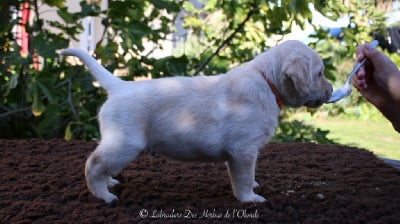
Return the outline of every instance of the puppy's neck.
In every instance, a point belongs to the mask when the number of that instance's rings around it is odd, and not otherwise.
[[[276,102],[280,110],[281,108],[282,110],[283,102],[281,98],[280,98],[277,90],[275,86],[264,72],[259,70],[257,67],[253,66],[254,70],[255,68],[267,83],[271,90],[275,96]]]
[[[275,96],[276,104],[278,105],[279,109],[282,109],[283,103],[282,99],[279,96],[278,91],[275,86],[268,77],[268,73],[267,75],[264,69],[260,68],[257,66],[253,64],[250,65],[263,77],[263,78],[267,83],[272,92]]]

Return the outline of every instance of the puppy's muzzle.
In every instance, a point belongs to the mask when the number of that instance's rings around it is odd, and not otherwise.
[[[320,106],[325,103],[329,100],[332,94],[333,90],[333,88],[329,89],[331,90],[326,90],[323,95],[318,98],[309,100],[305,105],[306,106],[311,108],[315,108]]]

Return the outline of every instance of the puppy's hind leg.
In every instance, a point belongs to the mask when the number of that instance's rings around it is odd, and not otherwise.
[[[138,146],[131,143],[114,141],[107,141],[107,138],[103,138],[100,144],[87,160],[85,170],[87,185],[92,194],[108,203],[118,199],[115,195],[109,192],[108,187],[114,187],[119,182],[110,176],[115,175],[128,165],[131,161],[135,159],[139,153],[143,150],[142,146]]]
[[[110,176],[107,171],[106,163],[103,157],[100,152],[101,150],[105,146],[99,145],[95,151],[90,155],[86,162],[85,171],[85,175],[88,189],[95,197],[103,199],[107,204],[118,198],[115,195],[110,193],[108,190],[108,183]]]
[[[239,156],[233,155],[228,162],[228,170],[234,194],[237,199],[242,202],[264,202],[267,200],[261,196],[254,193],[253,189],[257,184],[254,179],[255,173],[256,155],[245,155],[247,156],[237,155]]]

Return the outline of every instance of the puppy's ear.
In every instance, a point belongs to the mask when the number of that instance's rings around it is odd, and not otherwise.
[[[283,76],[284,74],[283,83],[289,94],[302,95],[306,95],[308,88],[304,88],[311,84],[310,63],[310,59],[305,56],[293,56],[295,57],[290,57],[284,62],[282,70]]]

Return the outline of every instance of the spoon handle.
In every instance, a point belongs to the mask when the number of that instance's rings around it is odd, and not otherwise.
[[[350,73],[347,78],[344,85],[339,89],[332,93],[331,97],[330,98],[326,103],[333,103],[338,101],[350,95],[352,91],[352,89],[350,85],[350,82],[354,74],[364,65],[367,60],[367,58],[365,58],[360,62],[356,64],[356,65]],[[378,42],[379,41],[375,40],[370,43],[369,43],[371,47],[375,48],[378,46]]]
[[[367,59],[368,58],[364,58],[361,62],[357,63],[355,67],[353,69],[349,75],[346,80],[346,83],[349,83],[355,73],[358,72],[359,69],[366,63]],[[377,40],[373,40],[369,45],[374,48],[376,48],[378,46],[379,42]]]

